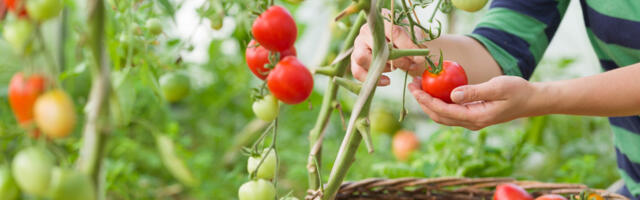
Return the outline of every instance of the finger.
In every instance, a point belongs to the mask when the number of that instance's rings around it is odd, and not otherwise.
[[[419,90],[419,85],[414,79],[413,83],[409,84],[409,88],[411,92],[416,99],[421,105],[426,107],[430,110],[436,115],[441,117],[448,118],[459,122],[456,124],[469,123],[469,119],[470,111],[467,107],[461,105],[453,104],[448,104],[439,99],[431,97],[430,95],[420,89]]]
[[[368,71],[365,69],[353,63],[353,59],[352,62],[351,68],[353,76],[358,80],[365,83],[367,75]],[[380,86],[387,86],[390,84],[390,80],[388,76],[382,75],[379,80],[377,85]]]
[[[364,38],[360,36],[358,36],[354,42],[354,50],[351,56],[352,63],[352,67],[353,67],[355,63],[356,65],[365,69],[368,69],[370,65],[372,54],[371,49],[366,43]]]
[[[457,88],[452,91],[451,96],[452,101],[459,104],[477,101],[488,101],[503,100],[505,91],[503,85],[496,81],[490,81],[475,85],[471,85],[461,86]]]

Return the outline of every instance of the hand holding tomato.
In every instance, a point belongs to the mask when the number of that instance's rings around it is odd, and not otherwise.
[[[459,87],[453,90],[451,94],[451,99],[455,104],[449,104],[437,98],[433,97],[421,89],[421,79],[416,78],[413,83],[409,84],[409,88],[425,113],[429,115],[432,120],[438,123],[450,126],[459,126],[474,130],[478,130],[487,126],[512,120],[521,117],[545,114],[544,109],[541,109],[546,102],[539,102],[542,98],[535,98],[536,100],[532,100],[542,89],[520,77],[510,76],[500,76],[494,78],[487,82],[475,85],[468,85]]]
[[[452,103],[451,97],[451,91],[456,88],[460,86],[465,85],[468,83],[466,75],[464,70],[458,63],[451,61],[445,60],[442,65],[435,64],[431,66],[423,73],[422,78],[422,89],[430,95],[437,98],[442,100],[447,103]]]

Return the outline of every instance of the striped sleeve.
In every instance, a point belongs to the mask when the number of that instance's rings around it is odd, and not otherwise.
[[[494,0],[491,4],[489,12],[483,18],[470,36],[483,44],[489,52],[501,67],[504,74],[509,75],[520,76],[529,79],[554,35],[567,8],[570,0]]]

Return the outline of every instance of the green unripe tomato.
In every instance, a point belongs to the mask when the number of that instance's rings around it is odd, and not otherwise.
[[[34,28],[33,24],[31,24],[28,20],[22,19],[18,19],[14,21],[9,21],[5,24],[3,32],[3,36],[12,47],[15,52],[19,54],[25,54],[27,50],[30,43],[30,38],[33,32]]]
[[[247,171],[250,173],[256,170],[257,167],[260,162],[265,155],[266,155],[265,159],[258,170],[256,176],[259,178],[266,179],[268,180],[273,179],[276,171],[276,166],[277,162],[275,150],[271,150],[269,154],[267,155],[266,154],[268,150],[269,149],[265,149],[261,155],[256,157],[249,157],[247,165]]]
[[[474,12],[479,10],[483,8],[486,4],[488,0],[452,0],[452,3],[456,8],[470,12]]]
[[[19,152],[14,158],[12,164],[12,173],[15,180],[18,185],[23,192],[29,194],[40,197],[47,195],[51,178],[53,166],[53,161],[49,154],[44,150],[37,147],[30,147]]]
[[[245,183],[239,188],[238,195],[239,200],[271,200],[275,199],[276,193],[275,187],[271,182],[261,179],[257,180],[253,180]]]
[[[219,30],[223,27],[224,13],[225,12],[218,12],[213,14],[209,17],[211,28],[215,30]]]
[[[369,116],[370,124],[371,129],[373,133],[381,133],[392,134],[396,132],[400,128],[400,124],[397,118],[389,111],[385,109],[381,108],[377,108],[370,112]]]
[[[34,19],[38,21],[42,22],[55,17],[58,16],[62,9],[63,5],[62,0],[27,0],[26,3],[26,8],[30,18]]]
[[[14,180],[8,167],[4,166],[0,168],[0,197],[5,200],[14,200],[18,198],[19,192],[18,188],[16,185]]]
[[[189,94],[191,85],[190,84],[190,80],[188,75],[182,72],[171,72],[163,75],[159,80],[162,93],[165,99],[170,102],[176,102],[181,100],[185,98]]]
[[[252,109],[257,117],[262,120],[268,122],[272,121],[278,116],[279,110],[279,105],[278,101],[274,96],[269,94],[265,96],[261,99],[257,99],[252,105]]]
[[[150,33],[154,35],[158,35],[162,33],[163,31],[162,25],[161,24],[159,20],[155,18],[148,20],[145,25],[147,29],[148,29]]]
[[[54,168],[52,173],[51,190],[51,200],[95,200],[95,192],[93,186],[89,177],[81,172],[67,169]]]

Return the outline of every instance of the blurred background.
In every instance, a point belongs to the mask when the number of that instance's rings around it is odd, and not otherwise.
[[[267,124],[256,119],[251,108],[250,90],[262,84],[249,70],[244,60],[244,50],[250,38],[249,29],[253,19],[241,4],[226,7],[221,30],[212,29],[211,19],[204,10],[212,0],[135,1],[109,0],[108,48],[114,69],[112,80],[117,97],[110,99],[120,105],[114,115],[115,126],[108,142],[105,179],[108,199],[236,199],[238,187],[249,179],[246,167],[247,157],[240,152],[241,147],[251,145]],[[359,180],[372,177],[384,178],[461,176],[468,177],[515,177],[519,179],[586,184],[591,187],[606,188],[618,179],[611,132],[606,118],[553,115],[521,119],[475,131],[439,125],[431,121],[421,110],[411,95],[407,94],[406,98],[409,115],[403,123],[391,125],[373,133],[375,153],[369,155],[362,146],[346,180]],[[308,132],[313,127],[328,79],[323,76],[315,76],[315,88],[308,103],[281,106],[278,131],[278,151],[280,158],[278,192],[281,196],[290,192],[297,197],[303,197],[306,192],[307,180]],[[303,1],[275,1],[290,10],[298,24],[299,35],[296,44],[299,59],[309,68],[326,65],[336,56],[352,20],[333,22],[333,17],[350,2],[345,0]],[[77,45],[83,41],[80,33],[86,16],[84,1],[65,0],[65,17],[43,24],[42,31],[55,60],[66,59],[58,78],[64,88],[72,95],[81,125],[84,119],[83,110],[90,87],[91,79],[84,54]],[[558,31],[531,80],[536,81],[549,81],[567,79],[599,73],[601,69],[587,39],[579,3],[573,0]],[[25,58],[13,52],[6,40],[0,40],[0,146],[4,157],[0,162],[8,163],[18,149],[30,143],[18,126],[9,107],[6,87],[12,75],[27,65],[50,65],[49,60],[37,57]],[[165,168],[155,145],[152,132],[165,134],[175,141],[177,152],[199,183],[195,186],[184,186]],[[374,101],[374,115],[383,115],[383,119],[397,119],[402,108],[403,71],[390,72],[391,86],[379,88]],[[160,96],[156,79],[163,74],[178,70],[187,72],[192,88],[188,97],[176,103],[167,103]],[[327,130],[323,152],[322,174],[325,182],[345,131],[339,112],[334,112]],[[449,34],[468,34],[486,11],[488,5],[481,12],[472,13],[456,10],[447,16],[437,15]],[[404,130],[416,133],[420,146],[407,160],[399,161],[392,152],[391,147],[394,132]],[[76,126],[72,137],[56,141],[60,166],[75,162],[80,144],[81,126]],[[150,17],[161,20],[164,33],[156,37],[145,33],[136,33]],[[356,95],[340,91],[339,95],[343,116],[348,117]],[[418,11],[420,18],[428,18],[431,6]],[[66,40],[58,40],[65,33]],[[67,26],[60,26],[65,19]]]

